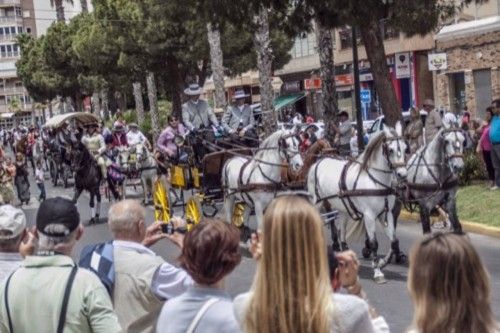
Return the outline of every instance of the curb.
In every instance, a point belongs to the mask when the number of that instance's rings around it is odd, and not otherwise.
[[[489,226],[474,222],[466,221],[460,221],[464,231],[470,232],[497,238],[500,238],[500,228],[498,227]],[[400,214],[400,218],[404,220],[410,222],[419,223],[420,216],[416,213],[411,213],[403,209]],[[431,222],[434,222],[438,220],[436,217],[431,217]]]

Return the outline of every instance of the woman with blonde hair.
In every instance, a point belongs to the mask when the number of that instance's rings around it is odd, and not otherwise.
[[[234,311],[243,331],[249,333],[278,333],[293,332],[301,333],[312,332],[316,333],[337,332],[358,332],[362,333],[375,331],[370,317],[368,304],[360,298],[351,295],[333,294],[330,282],[327,255],[327,249],[323,233],[322,221],[316,208],[303,198],[296,196],[284,196],[276,199],[267,207],[262,226],[263,230],[259,234],[258,253],[253,255],[259,257],[257,271],[251,291],[236,297],[234,301]],[[344,286],[351,294],[362,295],[361,287],[357,278],[357,261],[353,258],[354,266],[347,269],[354,273],[354,281]],[[388,332],[384,319],[378,317],[383,323]]]
[[[498,332],[498,327],[494,319],[491,307],[491,297],[489,276],[478,254],[466,236],[462,234],[448,233],[437,233],[424,238],[412,248],[410,256],[410,267],[408,281],[408,287],[415,309],[411,333],[459,332],[478,333],[487,333]]]

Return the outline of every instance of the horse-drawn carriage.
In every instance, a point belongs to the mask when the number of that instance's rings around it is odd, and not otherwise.
[[[62,147],[57,141],[57,137],[52,137],[48,145],[47,156],[49,171],[53,185],[56,187],[61,180],[64,187],[68,187],[70,178],[71,180],[74,176],[70,163],[70,146]],[[71,124],[75,128],[80,128],[90,123],[98,122],[98,118],[93,114],[81,112],[74,112],[57,115],[49,119],[43,126],[43,128],[54,131],[59,131],[64,124]],[[80,140],[76,136],[72,138],[75,141]]]
[[[202,216],[213,217],[218,213],[223,202],[224,195],[221,180],[221,171],[225,162],[230,158],[238,155],[247,156],[252,153],[252,149],[241,145],[223,137],[216,137],[210,128],[193,133],[187,133],[184,137],[178,136],[175,140],[178,151],[177,158],[168,160],[168,165],[163,165],[167,172],[159,177],[154,186],[154,200],[156,220],[168,222],[172,214],[172,210],[177,207],[181,208],[189,225],[200,223]],[[243,216],[236,213],[232,220],[236,224],[242,224],[236,221],[242,220]],[[186,192],[191,192],[189,198],[186,198]],[[241,209],[237,211],[242,213]]]

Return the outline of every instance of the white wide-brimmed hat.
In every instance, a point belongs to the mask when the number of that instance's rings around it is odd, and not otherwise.
[[[197,84],[190,84],[189,87],[184,90],[184,93],[187,95],[193,96],[194,95],[200,95],[202,92],[203,91],[201,87]]]
[[[243,90],[237,90],[234,94],[233,98],[236,99],[242,99],[247,97],[250,95],[246,94]]]

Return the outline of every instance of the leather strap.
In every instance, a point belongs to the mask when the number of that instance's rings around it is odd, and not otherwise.
[[[194,333],[196,328],[198,325],[203,316],[210,307],[214,304],[220,300],[217,298],[211,298],[207,301],[206,301],[197,313],[195,317],[191,323],[188,328],[187,333]]]
[[[78,269],[79,268],[75,265],[72,269],[68,278],[67,284],[65,290],[63,300],[61,311],[58,324],[57,333],[63,333],[67,310],[70,295],[72,286]]]
[[[14,274],[17,271],[15,271],[11,273],[6,281],[6,283],[4,293],[4,300],[7,314],[9,330],[10,333],[13,333],[13,328],[9,305],[8,300],[8,289],[10,282],[11,278]]]

